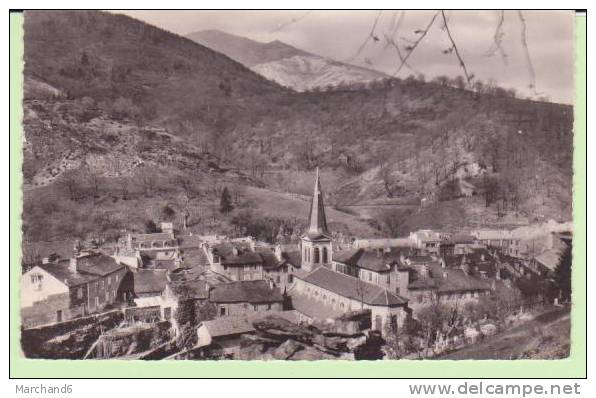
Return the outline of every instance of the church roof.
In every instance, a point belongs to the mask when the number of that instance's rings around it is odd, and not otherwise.
[[[355,277],[334,271],[322,266],[317,268],[304,277],[300,277],[304,282],[315,285],[344,297],[354,299],[370,305],[385,306],[402,306],[406,304],[408,300],[398,295],[392,293],[381,287],[374,284],[363,281]]]
[[[317,167],[314,191],[310,209],[308,227],[306,234],[307,237],[312,240],[318,240],[322,238],[328,238],[330,235],[327,224],[324,206],[323,195],[321,187],[318,168]]]

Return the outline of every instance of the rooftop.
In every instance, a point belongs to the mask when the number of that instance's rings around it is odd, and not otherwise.
[[[91,254],[91,255],[77,258],[77,269],[80,273],[84,273],[101,276],[105,276],[124,268],[124,266],[117,263],[113,257],[103,254]]]
[[[215,286],[210,293],[210,301],[218,303],[233,303],[237,302],[260,303],[270,303],[283,301],[283,297],[279,289],[275,287],[271,287],[268,281],[259,280],[253,281],[240,281],[225,283]]]
[[[165,270],[148,270],[140,269],[132,273],[134,283],[133,288],[135,293],[138,294],[160,293],[165,290],[167,281]]]
[[[390,271],[392,265],[396,264],[401,266],[400,257],[400,251],[396,249],[391,249],[389,252],[382,249],[373,250],[357,249],[351,249],[333,253],[333,259],[338,262],[353,266],[358,267],[377,272],[381,272]]]
[[[97,277],[92,275],[87,275],[79,273],[71,269],[68,259],[54,263],[42,264],[38,266],[66,285],[70,287],[80,285],[97,279]]]
[[[338,294],[342,296],[361,301],[369,305],[392,306],[399,306],[407,304],[407,299],[401,297],[373,284],[365,282],[357,278],[330,270],[325,267],[319,267],[305,276],[298,277],[306,282],[320,287]]]
[[[534,258],[535,261],[541,264],[549,270],[554,271],[557,267],[561,256],[558,250],[548,250],[543,252]]]

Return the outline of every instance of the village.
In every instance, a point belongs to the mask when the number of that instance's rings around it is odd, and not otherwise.
[[[565,250],[571,250],[572,232],[567,224],[547,223],[539,235],[526,229],[450,231],[417,230],[402,238],[356,239],[349,242],[335,242],[327,223],[322,185],[317,168],[313,192],[307,226],[298,243],[265,243],[250,237],[203,236],[181,231],[172,223],[161,223],[158,233],[123,233],[118,242],[110,245],[76,241],[69,245],[37,245],[38,262],[23,270],[21,289],[22,338],[28,341],[26,356],[57,358],[214,359],[364,359],[433,358],[472,344],[530,319],[545,308],[564,307],[569,299],[553,282]],[[61,343],[77,340],[81,346],[77,353],[60,350]]]

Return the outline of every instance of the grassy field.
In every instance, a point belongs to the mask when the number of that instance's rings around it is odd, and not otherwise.
[[[254,210],[264,216],[277,217],[287,219],[295,218],[301,220],[306,223],[308,219],[308,214],[310,206],[310,199],[290,195],[255,187],[247,187],[243,193],[244,197],[254,206]],[[365,221],[354,215],[326,206],[326,213],[328,222],[333,229],[333,224],[342,224],[338,226],[356,236],[372,236],[379,233]]]
[[[565,358],[569,355],[570,343],[570,316],[568,308],[561,308],[547,311],[539,315],[532,320],[490,338],[484,341],[440,357],[440,359],[555,359]]]

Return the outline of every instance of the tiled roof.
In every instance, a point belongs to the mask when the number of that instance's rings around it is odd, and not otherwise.
[[[182,249],[187,248],[199,248],[203,242],[200,236],[196,235],[181,235],[183,236],[178,236],[179,247]]]
[[[235,265],[256,264],[260,264],[264,261],[259,254],[254,252],[248,252],[240,253],[237,255],[230,255],[222,258],[221,263],[224,265],[230,265],[234,266]]]
[[[274,269],[282,265],[286,261],[279,261],[275,255],[276,254],[269,249],[267,248],[262,248],[261,250],[260,248],[258,253],[261,257],[264,269]]]
[[[433,259],[431,256],[425,255],[414,255],[416,256],[412,256],[408,257],[408,260],[413,263],[428,263],[433,261]]]
[[[213,245],[213,252],[221,257],[221,263],[224,265],[230,265],[261,264],[263,261],[259,253],[252,251],[248,243],[240,242],[226,242]],[[234,249],[236,249],[237,254],[234,254]]]
[[[284,252],[283,255],[286,260],[286,262],[292,265],[297,268],[301,268],[301,252],[299,251],[292,251],[288,252]]]
[[[333,251],[333,260],[339,262],[350,265],[356,265],[358,259],[364,250],[362,249],[347,249],[345,250]]]
[[[559,263],[560,257],[560,253],[555,250],[547,250],[534,258],[534,260],[541,264],[549,270],[554,271]]]
[[[140,294],[156,293],[159,294],[165,290],[167,281],[165,270],[146,270],[140,269],[132,273],[134,284],[133,288],[135,293]]]
[[[71,269],[69,265],[69,261],[60,261],[55,263],[42,264],[38,266],[47,272],[66,285],[71,287],[80,285],[98,279],[97,276],[83,274],[76,272]]]
[[[394,306],[407,304],[407,300],[399,296],[389,292],[379,286],[365,282],[357,278],[333,271],[325,267],[319,267],[307,275],[299,278],[306,282],[320,287],[346,297],[356,300],[361,300],[365,303],[372,305]]]
[[[477,239],[482,240],[506,240],[511,239],[512,235],[511,231],[507,230],[481,230],[473,232]]]
[[[466,274],[462,269],[443,269],[440,264],[431,264],[429,267],[431,272],[432,278],[436,284],[438,292],[457,292],[483,290],[489,290],[490,286],[486,282],[475,276]]]
[[[402,266],[400,259],[400,251],[396,249],[392,249],[388,251],[381,249],[374,250],[356,249],[351,249],[333,253],[333,260],[339,262],[377,272],[390,271],[392,265]]]
[[[208,283],[204,280],[191,280],[187,281],[174,282],[170,283],[170,288],[175,295],[179,297],[191,298],[196,299],[205,299],[209,298],[209,288]]]
[[[81,273],[91,274],[101,276],[105,276],[124,268],[124,266],[116,262],[116,261],[113,257],[102,254],[93,254],[88,256],[77,258],[77,270]]]
[[[279,289],[275,287],[271,288],[268,281],[261,280],[253,281],[237,281],[228,283],[224,283],[216,286],[210,291],[209,299],[213,302],[218,303],[232,303],[237,302],[260,303],[266,303],[279,302],[283,301],[283,297]]]
[[[465,233],[456,233],[451,236],[450,239],[453,243],[460,244],[472,243],[476,240],[475,237],[469,234]]]
[[[132,241],[137,243],[144,242],[161,241],[165,241],[174,239],[174,238],[173,234],[169,233],[152,233],[148,234],[131,234]]]

